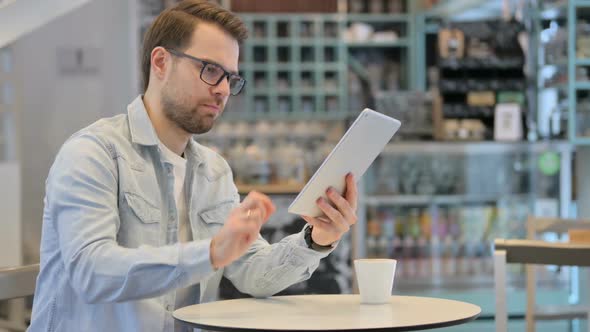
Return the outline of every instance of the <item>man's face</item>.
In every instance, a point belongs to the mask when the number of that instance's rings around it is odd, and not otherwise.
[[[200,134],[210,131],[215,121],[223,111],[230,94],[229,82],[225,77],[217,86],[211,86],[201,80],[200,75],[203,64],[189,59],[172,55],[172,64],[169,68],[161,92],[162,105],[164,113],[169,120],[188,133],[195,134]],[[219,65],[229,72],[237,73],[238,68],[239,46],[237,41],[230,35],[214,24],[206,22],[198,22],[194,31],[189,48],[180,51],[188,55]]]

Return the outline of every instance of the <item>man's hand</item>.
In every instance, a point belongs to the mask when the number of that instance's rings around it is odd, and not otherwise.
[[[324,212],[325,217],[313,218],[315,217],[302,216],[303,219],[313,226],[312,235],[313,242],[322,246],[328,246],[339,240],[343,235],[349,231],[351,226],[357,222],[357,217],[356,213],[358,193],[357,187],[352,173],[346,176],[346,188],[344,196],[341,195],[332,188],[328,188],[327,195],[333,205],[323,198],[318,199],[316,203],[320,209]]]
[[[214,268],[218,269],[228,265],[243,255],[254,241],[258,238],[260,230],[263,224],[267,222],[269,217],[275,212],[276,208],[268,196],[258,192],[252,191],[248,195],[239,206],[232,210],[222,229],[212,239],[210,251],[210,259]]]

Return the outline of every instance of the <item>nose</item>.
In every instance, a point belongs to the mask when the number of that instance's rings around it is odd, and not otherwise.
[[[230,91],[229,80],[227,76],[225,76],[218,85],[214,86],[211,87],[211,92],[214,94],[224,98],[229,96],[230,95]]]

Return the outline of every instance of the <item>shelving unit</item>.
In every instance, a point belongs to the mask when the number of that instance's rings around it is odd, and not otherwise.
[[[534,125],[529,133],[530,139],[561,139],[567,137],[567,128],[565,112],[568,97],[567,80],[567,68],[568,64],[567,51],[567,1],[555,4],[549,4],[545,1],[539,1],[535,3],[529,3],[525,14],[530,22],[529,26],[530,36],[529,56],[531,57],[530,66],[532,73],[536,73],[535,86],[530,82],[530,95],[537,98],[530,98],[530,105],[528,109],[531,116],[529,126]]]
[[[584,96],[587,101],[590,97],[589,93],[590,87],[590,82],[580,81],[577,77],[577,71],[590,65],[590,63],[587,58],[579,58],[578,53],[579,49],[578,44],[578,25],[581,18],[590,19],[590,2],[581,0],[570,0],[567,7],[568,27],[568,94],[570,97],[568,101],[569,117],[568,135],[569,139],[573,144],[580,145],[590,145],[590,109],[580,109],[580,95]]]
[[[483,310],[483,316],[494,317],[492,258],[486,249],[499,233],[488,233],[502,225],[509,228],[504,231],[515,237],[523,236],[524,222],[528,213],[534,213],[548,202],[554,205],[557,214],[567,215],[571,201],[571,167],[573,147],[566,141],[547,141],[534,143],[523,142],[517,143],[482,142],[461,143],[439,142],[397,142],[390,144],[380,157],[390,160],[422,156],[427,163],[432,162],[438,156],[470,156],[471,162],[490,155],[509,156],[521,155],[524,159],[514,165],[520,164],[523,170],[531,173],[522,175],[525,182],[529,181],[526,192],[519,193],[507,188],[505,193],[482,194],[490,186],[478,185],[482,192],[474,191],[457,194],[436,193],[431,195],[412,195],[399,192],[381,193],[376,194],[371,191],[371,179],[379,169],[379,161],[372,166],[364,180],[368,187],[362,199],[368,219],[364,219],[357,229],[355,247],[360,257],[386,257],[398,259],[398,268],[394,289],[395,294],[432,295],[479,303]],[[538,279],[540,303],[557,303],[565,305],[571,300],[566,289],[576,282],[576,271],[567,268],[560,273],[547,269],[541,272]],[[525,275],[518,268],[511,268],[506,277],[511,288],[511,302],[509,311],[513,317],[525,311]],[[546,188],[548,176],[539,174],[538,168],[541,157],[546,152],[559,154],[560,169],[550,182],[559,185],[549,196],[539,188]],[[453,225],[456,220],[460,226],[445,226],[461,228],[463,236],[452,236],[452,243],[438,235],[441,225]],[[397,233],[401,227],[404,237],[389,239],[385,243],[382,239],[373,240],[376,222],[380,224],[382,234],[387,234],[392,227]],[[391,176],[398,174],[406,178],[412,175],[397,164],[390,164]],[[499,173],[489,173],[476,164],[470,164],[469,169],[478,169],[480,178],[489,175],[497,178]],[[498,171],[503,163],[497,161],[493,163]],[[377,179],[386,179],[385,174],[376,174]],[[521,214],[511,207],[521,206]],[[393,252],[384,256],[374,256],[383,252]],[[404,240],[409,236],[414,237],[413,241]],[[457,170],[465,177],[472,176]],[[505,179],[505,183],[512,183],[512,179]]]
[[[439,53],[436,64],[439,69],[440,77],[438,86],[442,101],[442,106],[439,115],[442,125],[439,131],[443,133],[438,139],[461,139],[461,129],[457,130],[449,129],[452,124],[463,127],[465,132],[475,132],[469,139],[474,140],[489,140],[494,138],[493,134],[494,128],[500,124],[495,121],[495,107],[503,102],[503,95],[509,94],[514,97],[513,102],[519,105],[523,120],[526,116],[525,108],[526,104],[525,97],[526,85],[523,67],[525,63],[524,56],[519,54],[518,45],[511,45],[511,49],[506,49],[506,45],[496,45],[494,31],[500,27],[508,27],[515,31],[520,26],[516,23],[502,23],[498,20],[488,22],[464,22],[454,23],[446,30],[441,30],[437,41]],[[453,43],[457,43],[456,50],[452,47]],[[512,38],[516,36],[507,36],[503,38]]]
[[[231,98],[225,117],[230,120],[255,120],[260,118],[282,120],[321,119],[344,120],[357,114],[359,110],[349,90],[350,80],[350,70],[373,85],[374,90],[380,78],[375,78],[367,69],[367,65],[375,55],[385,55],[388,61],[397,61],[402,70],[396,83],[400,89],[410,88],[414,70],[413,47],[414,27],[410,13],[350,13],[345,0],[339,0],[338,13],[326,14],[287,15],[274,13],[264,14],[239,13],[253,35],[243,45],[240,69],[248,82],[241,96]],[[343,35],[345,30],[355,23],[367,24],[378,30],[385,29],[397,32],[399,38],[388,40],[346,40]],[[414,4],[408,4],[407,9],[412,12]]]
[[[339,42],[338,35],[345,25],[345,21],[341,16],[333,14],[287,15],[275,14],[239,14],[254,36],[243,44],[240,66],[241,72],[248,82],[242,95],[232,98],[225,116],[232,119],[254,119],[262,117],[280,119],[299,119],[304,118],[343,119],[348,115],[345,108],[346,102],[346,47]]]

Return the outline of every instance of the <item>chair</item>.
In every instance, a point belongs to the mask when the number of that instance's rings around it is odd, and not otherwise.
[[[527,302],[525,315],[527,332],[535,332],[535,320],[559,320],[588,319],[590,315],[590,307],[577,305],[553,307],[549,306],[543,307],[537,307],[535,299],[536,287],[535,265],[584,266],[590,266],[590,244],[557,243],[542,241],[535,239],[538,234],[550,232],[555,233],[564,233],[571,229],[590,229],[590,221],[576,220],[572,219],[542,218],[528,217],[527,222],[527,240],[495,239],[494,266],[494,275],[496,298],[496,311],[495,316],[496,332],[507,332],[506,272],[506,263],[513,263],[526,264],[526,292]]]
[[[37,276],[39,272],[39,264],[18,267],[0,268],[0,301],[11,300],[8,319],[0,319],[0,329],[6,329],[14,331],[25,331],[27,328],[25,321],[25,303],[23,298],[34,294],[36,281]]]

